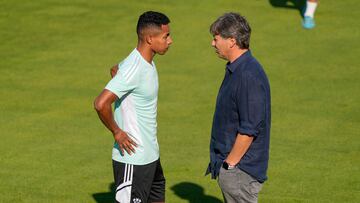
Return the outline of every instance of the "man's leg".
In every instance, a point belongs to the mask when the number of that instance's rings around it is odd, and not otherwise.
[[[304,15],[303,27],[307,29],[311,29],[315,27],[315,23],[314,18],[315,12],[318,4],[318,0],[307,0],[306,5],[306,9]]]
[[[120,202],[126,202],[124,203],[130,202],[131,195],[132,181],[133,169],[133,165],[131,165],[123,163],[118,162],[113,160],[113,167],[115,186],[115,203]]]
[[[157,162],[153,162],[149,164],[143,165],[136,165],[121,163],[114,161],[113,160],[115,182],[116,188],[115,194],[115,198],[116,202],[125,203],[147,203],[152,185],[157,164]]]
[[[226,203],[257,203],[259,190],[261,190],[262,184],[248,174],[237,168],[229,170],[222,168],[221,167],[220,172],[218,179],[218,182],[223,194]]]
[[[148,203],[164,203],[165,201],[165,179],[161,164],[160,159],[157,161],[156,170],[154,174],[154,177],[150,192]]]

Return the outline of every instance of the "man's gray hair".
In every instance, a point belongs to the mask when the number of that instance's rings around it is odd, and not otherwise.
[[[233,38],[236,40],[236,44],[242,49],[248,49],[250,44],[250,41],[251,29],[245,17],[237,13],[229,12],[231,13],[226,13],[218,18],[210,27],[210,33],[215,36],[215,35],[219,35],[223,38],[227,39],[228,38]]]

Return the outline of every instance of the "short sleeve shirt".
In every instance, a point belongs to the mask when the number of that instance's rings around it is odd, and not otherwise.
[[[137,165],[144,165],[156,161],[159,157],[159,148],[157,138],[157,115],[158,83],[158,75],[154,62],[148,63],[135,48],[126,59],[119,63],[118,68],[118,72],[106,86],[105,89],[106,89],[117,95],[118,99],[115,103],[114,118],[118,126],[130,136],[138,145],[135,149],[135,153],[130,155],[125,151],[122,157],[117,143],[115,141],[112,154],[112,159],[119,162]]]

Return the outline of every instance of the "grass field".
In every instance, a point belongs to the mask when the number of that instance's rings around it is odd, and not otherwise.
[[[316,14],[317,27],[309,32],[300,26],[301,18],[297,9],[275,6],[268,0],[188,1],[91,1],[79,0],[47,1],[10,1],[0,0],[0,202],[112,202],[111,186],[112,182],[111,150],[113,139],[97,118],[92,103],[109,79],[109,68],[127,56],[136,44],[135,26],[139,15],[146,10],[156,10],[166,13],[171,20],[172,35],[174,42],[167,55],[155,58],[159,73],[160,85],[158,109],[158,133],[162,162],[167,180],[167,203],[218,203],[223,201],[217,183],[204,175],[209,158],[209,140],[216,95],[224,75],[224,61],[218,59],[210,45],[212,37],[208,31],[209,26],[219,15],[229,11],[237,11],[246,16],[253,30],[251,45],[252,52],[264,66],[270,80],[272,95],[272,125],[270,158],[268,174],[269,180],[265,183],[258,202],[360,202],[360,69],[360,49],[359,4],[356,0],[322,1]]]

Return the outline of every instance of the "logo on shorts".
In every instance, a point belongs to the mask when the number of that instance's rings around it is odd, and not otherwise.
[[[134,198],[133,201],[133,203],[141,203],[141,199],[137,198]]]

